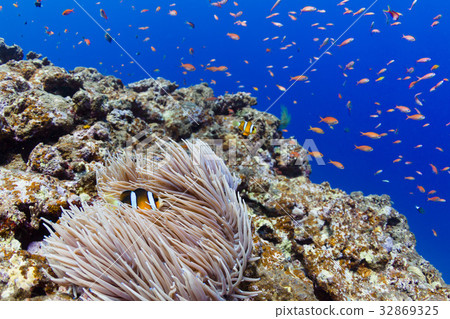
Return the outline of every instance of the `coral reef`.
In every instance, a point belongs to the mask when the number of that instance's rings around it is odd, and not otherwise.
[[[92,68],[79,67],[67,72],[34,53],[27,54],[27,60],[22,60],[23,54],[19,47],[7,45],[0,39],[0,227],[0,298],[10,300],[61,300],[74,298],[65,288],[51,281],[49,275],[54,275],[38,246],[47,234],[40,217],[56,222],[68,206],[95,205],[100,198],[97,192],[96,172],[104,166],[109,153],[130,146],[142,152],[155,150],[155,141],[159,138],[171,138],[177,141],[199,139],[207,142],[224,161],[229,169],[241,179],[238,190],[246,202],[252,221],[253,257],[261,257],[247,266],[244,277],[261,279],[255,282],[242,282],[239,288],[244,291],[260,292],[253,300],[450,300],[450,289],[437,270],[415,251],[415,237],[409,230],[406,218],[393,208],[388,196],[364,196],[360,193],[347,194],[341,190],[331,188],[327,182],[316,184],[308,180],[311,169],[306,151],[293,138],[284,138],[279,130],[280,120],[274,116],[252,108],[258,101],[246,92],[214,96],[213,90],[205,83],[185,88],[161,78],[144,80],[125,86],[119,79],[101,74]],[[237,127],[241,120],[253,121],[257,128],[257,133],[244,138]]]

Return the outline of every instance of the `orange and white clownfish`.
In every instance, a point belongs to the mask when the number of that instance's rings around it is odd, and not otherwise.
[[[252,123],[253,122],[242,121],[241,122],[238,128],[239,128],[239,130],[243,132],[241,133],[245,136],[247,136],[251,134],[255,134],[257,129],[256,128]]]
[[[125,191],[121,194],[120,198],[120,202],[131,205],[134,208],[157,210],[161,205],[159,198],[153,195],[154,194],[141,188],[139,188],[133,191]]]

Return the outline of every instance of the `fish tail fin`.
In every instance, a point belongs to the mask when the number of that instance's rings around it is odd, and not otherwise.
[[[406,120],[411,118],[411,117],[407,115],[407,116]]]
[[[324,119],[321,117],[320,118],[321,120],[320,119],[319,123],[322,122],[323,122]]]
[[[357,148],[358,150],[358,146],[356,145],[354,145],[356,150]]]

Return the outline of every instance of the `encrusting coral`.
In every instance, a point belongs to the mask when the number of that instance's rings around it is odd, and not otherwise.
[[[62,285],[75,285],[83,288],[90,299],[103,300],[206,300],[245,299],[257,293],[241,291],[237,286],[243,281],[253,279],[244,277],[243,272],[251,259],[252,245],[251,227],[245,204],[236,191],[239,179],[233,176],[220,158],[216,156],[208,145],[198,140],[193,143],[186,142],[188,152],[172,140],[161,146],[162,155],[152,154],[150,159],[141,154],[124,152],[111,158],[103,169],[98,172],[98,192],[103,199],[91,205],[85,204],[80,208],[74,206],[64,211],[58,223],[49,223],[51,235],[45,239],[45,255],[58,278],[54,278],[55,282]],[[112,198],[118,199],[124,190],[143,188],[157,195],[163,203],[159,210],[146,210],[119,203],[111,203]]]

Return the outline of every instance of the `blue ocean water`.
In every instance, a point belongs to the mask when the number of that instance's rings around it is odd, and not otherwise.
[[[449,200],[450,173],[441,169],[450,165],[450,123],[450,82],[445,82],[432,93],[429,89],[450,75],[450,29],[449,25],[450,3],[440,0],[418,0],[412,10],[408,10],[413,1],[351,0],[342,5],[336,0],[310,0],[306,1],[284,0],[271,12],[275,0],[255,1],[251,0],[229,1],[220,8],[205,0],[153,1],[137,0],[71,1],[42,0],[42,7],[36,7],[33,0],[1,1],[0,34],[8,44],[17,43],[27,52],[31,50],[47,56],[54,64],[70,70],[78,66],[95,67],[102,73],[117,76],[127,83],[149,77],[163,77],[184,86],[206,81],[211,84],[217,96],[226,92],[248,91],[258,98],[257,109],[279,115],[284,104],[293,118],[284,136],[295,136],[301,145],[307,139],[312,139],[326,160],[340,161],[346,167],[341,171],[331,164],[319,165],[313,162],[312,182],[330,181],[331,186],[349,192],[359,190],[366,194],[388,194],[394,203],[394,208],[407,217],[412,231],[416,235],[418,252],[442,272],[446,282],[450,282],[450,259],[447,253],[450,240],[449,202],[434,202],[426,199],[435,196]],[[397,105],[408,106],[414,114],[417,107],[426,118],[420,121],[406,120],[406,114],[399,111],[386,112]],[[341,48],[334,46],[316,61],[332,42],[318,50],[325,37],[338,39],[337,44],[348,38],[355,38],[353,42]],[[383,10],[389,6],[402,14],[399,25],[392,26],[392,17],[387,21]],[[290,88],[290,77],[303,74],[309,67],[308,82],[298,82]],[[203,68],[213,59],[212,66],[228,66],[229,77],[225,72],[211,72]],[[318,121],[325,116],[335,117],[340,121],[333,129]],[[407,88],[411,81],[431,72],[437,73],[435,77],[418,82],[413,89]],[[360,135],[361,131],[388,134],[377,141]],[[369,6],[373,15],[343,14],[346,8],[355,12]],[[374,149],[371,153],[354,150],[354,145],[369,145]],[[184,73],[180,62],[193,64],[197,71]],[[321,135],[308,131],[309,125],[322,128],[326,133]],[[307,4],[325,12],[299,12]],[[346,78],[341,68],[351,61],[355,62],[353,70],[345,70]],[[414,95],[421,92],[422,107],[415,103]],[[105,41],[106,29],[118,43]],[[417,41],[411,42],[402,39],[402,35],[413,35]],[[442,14],[438,25],[431,27],[435,16]],[[361,78],[371,79],[368,84],[355,85]],[[241,39],[232,40],[226,33],[237,33]],[[416,63],[422,57],[432,58],[430,62]],[[63,16],[62,11],[74,8],[74,13]],[[433,174],[430,164],[437,166],[438,174]],[[423,207],[425,213],[420,215],[415,206]],[[107,20],[100,16],[100,8],[106,12]],[[238,19],[229,14],[239,12],[243,13]],[[177,10],[177,16],[168,15],[169,10]],[[425,187],[426,193],[419,192],[417,185]],[[246,27],[234,23],[246,20]],[[376,75],[383,68],[388,68],[384,74]],[[381,33],[371,33],[372,28],[379,29]],[[280,13],[272,18],[265,18],[272,13]],[[410,75],[411,80],[396,80]],[[381,76],[386,76],[381,82],[374,81]],[[284,93],[276,85],[289,89]],[[351,111],[345,106],[351,100]],[[412,67],[415,71],[410,74],[406,70]],[[434,64],[441,66],[430,72]],[[393,163],[401,155],[402,161]],[[281,23],[280,28],[271,22]],[[427,196],[432,189],[437,192]],[[187,21],[194,23],[193,29]]]

